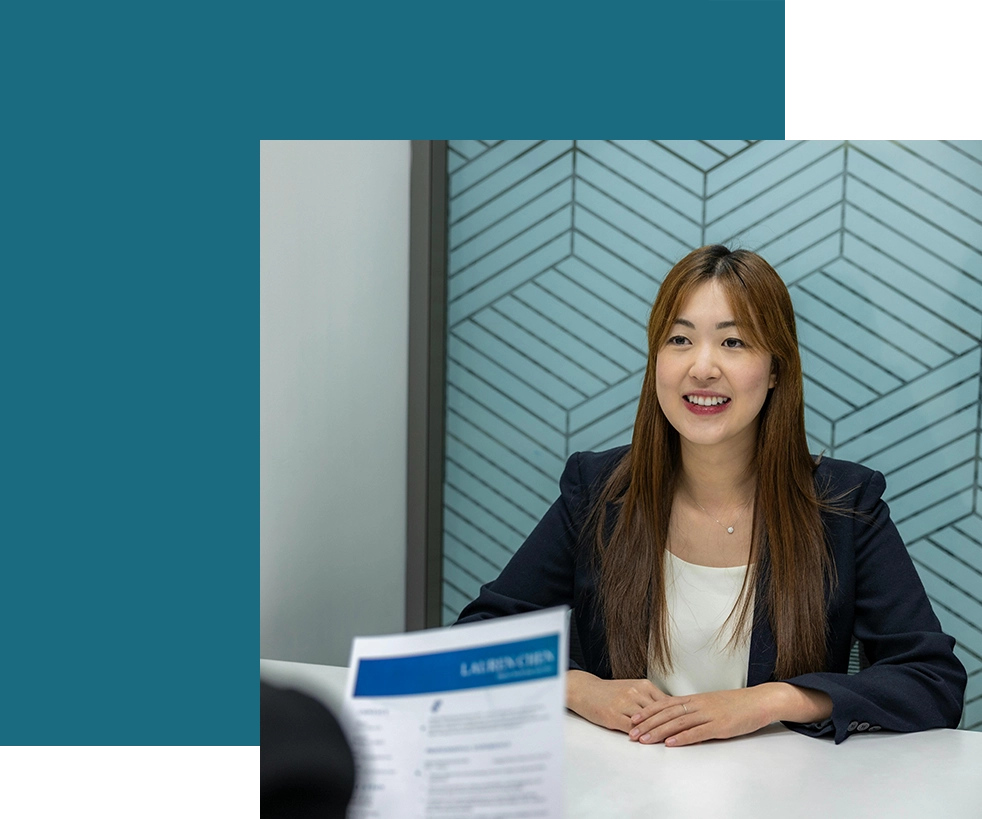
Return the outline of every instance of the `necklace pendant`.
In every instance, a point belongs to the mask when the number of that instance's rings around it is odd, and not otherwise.
[[[731,525],[730,527],[728,527],[726,531],[730,534],[734,533],[734,529]]]

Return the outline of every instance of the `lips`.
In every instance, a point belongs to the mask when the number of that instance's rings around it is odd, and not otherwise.
[[[724,412],[729,406],[731,402],[730,398],[722,396],[713,396],[685,395],[683,403],[688,410],[694,414],[699,415],[715,415]]]

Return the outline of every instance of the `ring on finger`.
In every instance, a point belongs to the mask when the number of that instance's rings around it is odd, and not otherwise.
[[[682,704],[684,711],[684,715],[687,715],[687,708],[685,703],[682,703]]]

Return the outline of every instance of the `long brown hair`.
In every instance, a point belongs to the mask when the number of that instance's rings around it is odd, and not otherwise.
[[[674,497],[681,466],[680,436],[663,413],[656,396],[655,362],[683,305],[697,287],[712,280],[722,287],[749,344],[771,354],[777,381],[761,408],[754,465],[756,483],[750,562],[738,610],[735,634],[745,632],[755,591],[757,615],[768,617],[777,647],[776,676],[781,679],[826,667],[825,584],[834,582],[834,568],[824,540],[820,512],[827,505],[817,497],[814,482],[815,462],[809,454],[805,435],[802,373],[793,307],[788,290],[776,271],[756,253],[711,244],[689,253],[672,268],[659,289],[648,324],[649,355],[630,450],[605,483],[592,517],[600,579],[601,606],[614,678],[643,678],[647,674],[650,638],[653,661],[664,671],[672,668],[663,564]],[[620,506],[612,532],[607,525],[608,505]]]

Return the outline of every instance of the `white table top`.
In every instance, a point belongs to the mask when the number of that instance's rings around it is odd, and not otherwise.
[[[779,817],[783,819],[898,817],[982,818],[982,733],[952,730],[936,730],[912,734],[854,734],[838,747],[830,740],[804,737],[776,724],[748,736],[685,747],[645,746],[628,741],[626,735],[603,729],[569,712],[566,724],[565,799],[566,817],[644,817],[648,819],[667,817],[727,819]],[[337,711],[343,698],[347,669],[291,662],[260,660],[261,677],[271,683],[295,687],[317,696]]]

